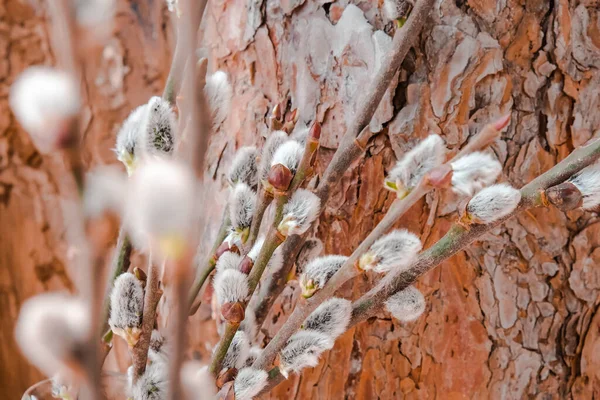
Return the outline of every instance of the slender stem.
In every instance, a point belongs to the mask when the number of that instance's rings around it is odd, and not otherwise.
[[[283,264],[278,270],[271,273],[264,277],[256,297],[250,305],[254,313],[257,327],[261,327],[265,320],[272,306],[285,287],[288,280],[289,273],[294,265],[304,242],[304,235],[291,235],[285,241],[281,251],[283,255]]]
[[[210,371],[215,375],[219,373],[222,367],[222,363],[228,351],[230,345],[239,327],[240,323],[233,323],[227,322],[225,328],[224,332],[213,355],[210,367]]]
[[[162,293],[159,289],[159,278],[160,272],[158,266],[152,260],[151,255],[149,258],[147,278],[145,290],[144,305],[142,321],[142,331],[138,341],[132,350],[133,374],[134,383],[142,376],[145,371],[152,331],[154,327],[156,316],[156,309]]]
[[[247,253],[251,249],[255,242],[258,236],[260,229],[263,217],[266,210],[271,203],[273,199],[273,195],[267,192],[264,188],[260,188],[259,194],[257,196],[258,201],[256,205],[248,238],[246,243],[244,247]]]
[[[173,301],[174,315],[171,338],[173,345],[169,362],[169,380],[171,383],[180,382],[180,372],[184,357],[186,342],[185,331],[188,312],[187,294],[189,290],[188,276],[191,271],[192,261],[192,252],[190,251],[188,255],[177,261],[169,264],[174,264],[168,268],[174,272],[174,278],[170,293],[169,299]],[[169,387],[169,394],[168,399],[182,399],[181,388],[179,384],[171,384]]]
[[[188,301],[190,308],[190,315],[195,314],[200,304],[200,303],[195,304],[194,302],[206,280],[214,269],[216,264],[215,255],[218,248],[228,234],[229,227],[231,226],[231,222],[229,212],[229,207],[227,206],[224,211],[219,229],[211,250],[207,259],[204,261],[202,269],[198,272],[196,277],[191,286]]]

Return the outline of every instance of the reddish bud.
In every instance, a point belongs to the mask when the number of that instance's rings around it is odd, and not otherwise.
[[[547,200],[561,211],[568,211],[580,207],[583,203],[582,195],[579,189],[571,182],[564,182],[546,190]]]
[[[245,274],[248,275],[252,269],[254,264],[253,260],[249,257],[245,256],[239,266],[240,271]]]
[[[234,252],[238,254],[240,254],[240,252],[239,248],[235,245],[231,245],[226,241],[219,246],[215,252],[215,253],[214,257],[216,262],[219,259],[222,254],[228,251]]]
[[[282,192],[287,190],[293,178],[293,174],[288,168],[281,164],[275,164],[270,170],[268,176],[268,181],[274,189]]]
[[[239,301],[234,303],[226,303],[222,305],[221,309],[221,313],[224,319],[232,323],[240,323],[244,320],[245,316],[245,311],[243,306]]]
[[[321,125],[319,122],[315,122],[312,126],[309,133],[309,138],[317,142],[320,140],[321,132]]]
[[[239,371],[235,368],[229,368],[229,369],[221,371],[218,375],[216,379],[216,385],[218,389],[222,389],[225,385],[226,383],[234,381]]]

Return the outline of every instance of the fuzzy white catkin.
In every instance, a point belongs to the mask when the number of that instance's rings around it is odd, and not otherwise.
[[[440,165],[444,162],[446,150],[443,139],[439,135],[432,134],[419,143],[399,160],[386,179],[386,182],[390,182],[396,184],[399,190],[411,190],[417,185],[424,175],[432,169]],[[386,189],[390,189],[386,184]]]
[[[148,104],[143,104],[134,109],[123,122],[117,134],[115,148],[114,150],[119,160],[125,163],[128,157],[132,159],[143,153],[142,132],[147,122]]]
[[[410,286],[400,291],[390,297],[385,303],[386,310],[395,318],[403,322],[409,322],[415,320],[421,316],[425,309],[425,299],[421,292],[413,286]]]
[[[591,209],[596,207],[600,202],[600,163],[596,163],[583,169],[580,172],[569,179],[570,182],[577,187],[581,193],[583,202],[581,207],[584,209]]]
[[[306,266],[304,271],[300,277],[300,284],[304,292],[307,289],[311,282],[314,285],[315,289],[322,289],[329,280],[341,267],[348,258],[349,257],[338,255],[329,255],[317,258],[309,262]]]
[[[129,189],[126,211],[126,224],[134,242],[139,248],[145,248],[149,242],[171,237],[185,238],[189,235],[195,220],[195,199],[196,179],[189,167],[170,160],[156,159],[143,165],[132,177]]]
[[[146,127],[142,132],[142,138],[144,145],[143,150],[153,155],[169,154],[174,150],[176,137],[176,132],[177,128],[175,115],[170,103],[158,96],[152,96],[148,103]]]
[[[468,203],[466,210],[470,217],[477,223],[481,223],[485,224],[493,222],[510,214],[519,204],[521,197],[520,191],[507,184],[496,184],[482,190],[475,195]]]
[[[229,251],[222,254],[219,258],[216,264],[216,270],[219,272],[230,269],[239,270],[239,266],[244,257],[234,252]]]
[[[114,329],[138,328],[141,327],[144,299],[144,291],[141,282],[131,273],[122,273],[115,281],[110,297],[110,312],[109,325]]]
[[[229,208],[232,227],[237,230],[242,230],[250,227],[255,206],[256,195],[248,185],[244,183],[237,183],[235,186],[230,198]]]
[[[165,400],[168,392],[168,364],[154,362],[148,365],[144,373],[133,386],[132,390],[133,400]]]
[[[250,349],[248,357],[246,361],[246,365],[244,366],[248,367],[252,365],[259,356],[261,354],[262,350],[260,347],[256,346],[252,346]]]
[[[217,127],[223,123],[229,113],[232,97],[233,90],[229,81],[226,73],[222,71],[216,71],[216,72],[206,77],[205,94],[206,94],[208,103],[211,109],[212,117],[213,127]]]
[[[320,205],[320,200],[315,194],[305,189],[299,189],[293,194],[288,202],[284,205],[283,212],[283,217],[281,222],[278,227],[279,232],[287,236],[294,234],[300,235],[306,232],[309,228],[311,224],[318,216]]]
[[[214,286],[218,301],[220,305],[227,303],[242,301],[247,299],[249,290],[247,276],[241,272],[237,270],[228,269],[216,274],[214,282]]]
[[[378,273],[386,273],[392,270],[401,271],[412,264],[422,247],[420,240],[417,236],[403,229],[393,231],[377,240],[370,248],[360,259],[360,268],[367,270],[372,270]]]
[[[352,310],[352,303],[348,300],[340,298],[332,298],[319,305],[307,318],[303,324],[303,329],[316,331],[324,334],[334,339],[345,332],[350,321]]]
[[[259,179],[262,181],[266,180],[271,167],[271,163],[274,155],[278,148],[284,143],[288,140],[288,136],[286,132],[279,130],[277,131],[273,131],[267,139],[262,149],[259,167]]]
[[[252,368],[242,368],[239,372],[234,382],[234,391],[236,400],[251,400],[261,392],[265,387],[267,383],[268,375],[266,371]]]
[[[288,140],[280,146],[278,148],[275,152],[272,159],[271,163],[271,167],[276,165],[281,164],[288,168],[294,175],[302,158],[304,151],[304,147],[298,142],[294,140]]]
[[[288,339],[286,345],[279,354],[280,370],[283,376],[287,378],[290,372],[298,372],[307,367],[315,367],[318,363],[319,357],[323,352],[332,348],[334,343],[330,337],[322,333],[311,330],[302,330],[297,332]]]
[[[475,152],[460,158],[451,164],[453,171],[451,183],[453,191],[464,196],[471,196],[485,187],[494,183],[502,171],[502,165],[493,157],[487,153]]]
[[[127,182],[126,178],[119,169],[113,166],[102,166],[95,169],[87,174],[84,198],[84,209],[87,215],[93,217],[99,217],[106,211],[110,211],[114,212],[118,215],[123,215],[125,204],[124,199],[124,195],[127,191]]]
[[[241,182],[246,184],[253,189],[257,186],[257,162],[256,164],[257,150],[255,146],[247,146],[239,149],[236,153],[231,164],[228,174],[228,182],[232,187]]]
[[[14,114],[19,122],[30,135],[34,143],[40,152],[47,153],[55,148],[65,128],[64,122],[74,117],[78,114],[81,104],[78,84],[68,74],[48,67],[34,66],[25,70],[16,80],[11,87],[10,92],[9,103]]]
[[[248,357],[250,349],[250,344],[248,338],[246,334],[243,330],[238,330],[234,336],[227,352],[223,360],[222,365],[223,369],[235,368],[239,369],[244,366]]]
[[[164,338],[158,330],[154,329],[152,332],[148,355],[148,358],[153,362],[157,362],[168,363],[169,357],[170,355],[169,350],[169,346]]]
[[[214,379],[207,366],[203,366],[197,361],[187,361],[182,365],[181,372],[181,380],[184,398],[184,400],[212,399],[216,394],[216,389]]]
[[[22,305],[16,325],[15,332],[15,339],[24,355],[47,376],[52,376],[57,373],[67,377],[70,371],[65,363],[73,358],[80,347],[87,340],[90,324],[89,314],[85,303],[78,299],[62,293],[44,293],[36,296],[28,300]]]

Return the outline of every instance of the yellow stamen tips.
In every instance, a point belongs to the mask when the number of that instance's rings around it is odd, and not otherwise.
[[[370,252],[367,252],[361,256],[358,263],[358,267],[362,270],[366,270],[367,269],[375,264],[376,264],[377,260],[374,254]]]
[[[123,338],[127,343],[130,349],[134,347],[137,343],[141,335],[141,328],[127,328],[123,329],[119,328],[114,328],[113,333]]]
[[[385,181],[384,186],[389,189],[393,191],[397,191],[398,189],[398,188],[395,182],[391,181]]]
[[[124,152],[123,152],[119,154],[118,159],[125,165],[127,172],[128,176],[132,176],[132,175],[135,171],[137,164],[135,157],[130,153]]]
[[[398,199],[404,199],[410,192],[411,191],[404,187],[401,187],[396,190]]]
[[[163,235],[158,241],[159,248],[164,257],[174,260],[176,260],[180,258],[184,255],[186,247],[186,241],[181,235],[177,234],[170,234],[168,235]]]
[[[247,240],[249,236],[250,230],[250,228],[246,228],[242,229],[236,228],[236,234],[240,239],[243,245]]]
[[[314,282],[313,280],[309,280],[306,285],[302,287],[302,296],[305,298],[309,298],[313,296],[317,289],[315,287]]]

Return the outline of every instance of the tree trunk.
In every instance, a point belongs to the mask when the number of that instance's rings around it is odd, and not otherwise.
[[[427,297],[426,313],[414,323],[402,324],[384,313],[348,331],[323,358],[319,366],[289,378],[265,398],[390,399],[405,397],[426,398],[589,398],[600,395],[600,318],[596,314],[600,277],[594,268],[600,259],[600,227],[595,214],[576,211],[565,214],[553,209],[540,209],[519,215],[425,276],[416,285]],[[350,254],[386,211],[393,199],[382,187],[383,178],[399,156],[430,132],[441,133],[450,149],[457,150],[484,124],[512,110],[512,124],[491,149],[505,166],[503,180],[520,187],[556,163],[600,130],[600,3],[596,0],[438,0],[414,49],[410,52],[370,126],[375,135],[363,159],[348,171],[335,190],[314,234],[323,241],[326,254]],[[317,157],[317,173],[322,174],[390,43],[393,26],[382,17],[380,1],[236,1],[212,0],[204,17],[204,41],[211,57],[210,68],[228,71],[235,91],[231,114],[211,143],[207,167],[222,200],[225,195],[224,174],[237,146],[262,143],[268,132],[266,117],[273,104],[286,101],[300,112],[300,125],[317,120],[323,124],[322,146]],[[14,398],[41,376],[22,359],[13,341],[14,320],[23,301],[37,292],[72,287],[61,209],[68,206],[72,194],[60,180],[65,166],[57,156],[40,156],[8,110],[8,87],[27,65],[53,62],[46,21],[18,0],[0,0],[0,171],[1,271],[0,384],[8,398]],[[161,2],[130,1],[120,4],[114,36],[95,60],[86,60],[85,91],[88,101],[85,137],[89,166],[116,162],[110,150],[120,122],[134,106],[161,92],[167,73],[172,40],[168,14]],[[419,234],[427,248],[447,231],[461,199],[447,192],[431,194],[396,225]],[[195,355],[206,361],[209,351],[205,343],[216,344],[216,333],[207,305],[192,319],[190,341]],[[267,319],[262,336],[270,337],[284,323],[297,296],[297,282],[291,280]],[[369,274],[345,285],[339,293],[356,299],[378,279]],[[128,361],[126,354],[118,360],[122,368]]]

